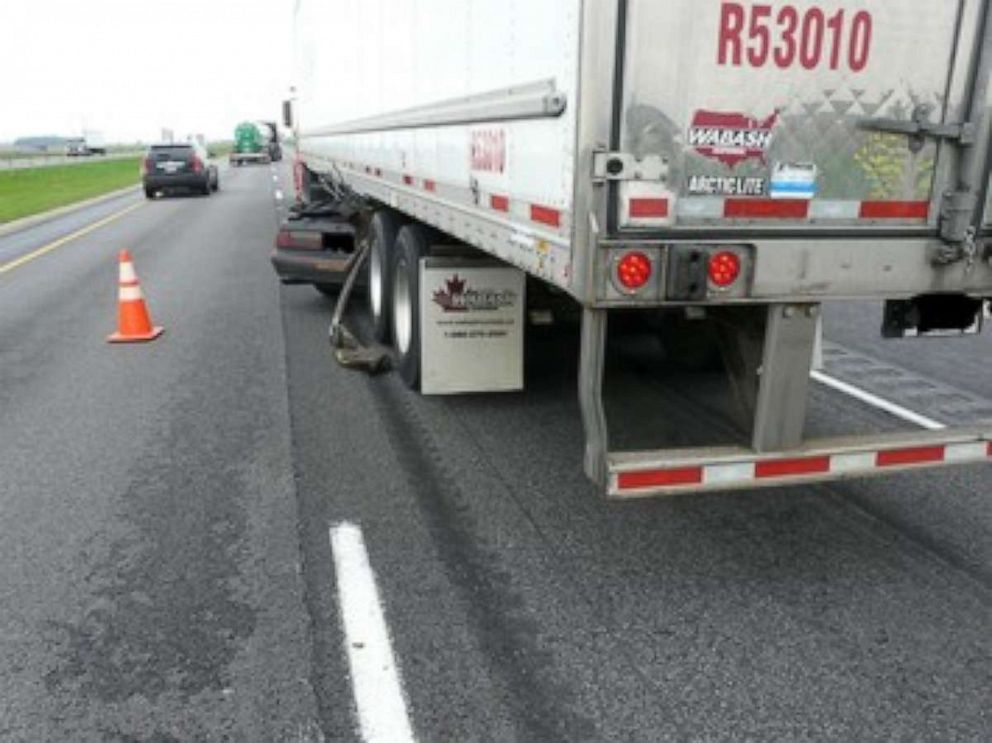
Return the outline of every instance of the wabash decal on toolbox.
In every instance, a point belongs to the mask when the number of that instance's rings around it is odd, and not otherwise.
[[[442,308],[444,312],[494,311],[506,307],[512,306],[516,300],[516,292],[508,289],[498,290],[490,288],[478,289],[467,286],[467,280],[459,277],[456,272],[450,279],[446,279],[443,287],[433,293],[433,301]]]
[[[732,168],[741,163],[752,159],[764,162],[765,156],[771,145],[773,137],[772,131],[778,121],[778,111],[765,118],[759,119],[741,113],[698,110],[693,115],[688,132],[687,141],[688,145],[702,156],[719,161]]]
[[[764,196],[766,192],[766,180],[760,177],[726,176],[694,175],[689,177],[687,187],[688,193],[692,195],[727,196]]]

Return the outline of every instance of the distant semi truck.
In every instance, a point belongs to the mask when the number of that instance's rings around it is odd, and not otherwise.
[[[236,126],[234,136],[234,146],[230,156],[230,164],[239,166],[247,162],[257,162],[266,163],[282,160],[282,154],[276,122],[242,122]]]
[[[106,145],[102,133],[96,130],[83,130],[83,136],[69,139],[65,142],[65,151],[67,156],[79,156],[102,155],[106,154]]]

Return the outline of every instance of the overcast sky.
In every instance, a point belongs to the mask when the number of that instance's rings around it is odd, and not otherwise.
[[[291,78],[292,0],[0,0],[0,143],[29,135],[78,135],[84,127],[102,131],[108,142],[159,139],[163,126],[173,129],[178,137],[201,132],[211,139],[230,138],[236,122],[247,119],[279,119],[280,101],[287,97]]]

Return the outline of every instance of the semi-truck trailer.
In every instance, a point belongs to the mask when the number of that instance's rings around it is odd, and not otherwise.
[[[83,131],[83,136],[69,139],[66,143],[66,154],[69,156],[79,156],[102,155],[106,154],[106,144],[103,135],[100,131],[88,129]]]
[[[234,134],[234,144],[229,159],[231,165],[239,166],[247,162],[256,162],[267,163],[281,160],[282,156],[281,146],[279,142],[277,126],[275,122],[242,122],[236,126]]]
[[[965,333],[977,329],[992,292],[989,176],[992,51],[988,0],[820,0],[798,3],[787,0],[365,0],[298,0],[295,24],[296,92],[283,111],[297,138],[296,182],[302,200],[312,203],[344,190],[364,203],[364,220],[353,250],[368,255],[368,312],[375,337],[391,344],[403,380],[414,389],[425,387],[428,369],[472,360],[430,358],[457,349],[437,339],[439,305],[447,322],[511,302],[510,284],[470,293],[471,269],[494,265],[524,274],[529,282],[571,299],[581,317],[578,394],[585,436],[584,470],[614,498],[801,483],[992,460],[992,423],[807,440],[805,426],[821,306],[826,301],[883,300],[885,336]],[[626,323],[633,315],[659,323],[671,354],[702,363],[716,350],[745,424],[739,444],[615,451],[612,447],[602,396],[608,323]],[[437,265],[451,277],[438,286]]]

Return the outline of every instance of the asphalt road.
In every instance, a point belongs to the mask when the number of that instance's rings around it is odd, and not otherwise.
[[[308,287],[278,287],[266,260],[276,220],[275,188],[289,188],[288,172],[255,167],[225,171],[216,196],[155,200],[0,277],[0,738],[14,740],[357,740],[362,719],[353,660],[368,648],[345,633],[344,583],[329,536],[342,523],[361,528],[411,726],[420,741],[615,741],[687,739],[978,740],[992,737],[992,473],[987,466],[738,495],[719,494],[618,504],[604,502],[581,474],[581,433],[574,391],[576,334],[567,328],[528,336],[527,393],[436,398],[411,396],[393,374],[371,377],[336,366],[325,341],[333,302]],[[981,418],[992,401],[987,365],[992,337],[878,345],[876,307],[828,307],[827,371],[934,417]],[[654,438],[686,443],[732,435],[717,411],[690,409],[686,382],[645,339],[623,337],[613,342],[607,398],[619,440]],[[102,341],[114,324],[115,254],[130,248],[156,320],[168,330],[153,346],[109,347]],[[896,420],[819,385],[813,390],[809,428],[814,434],[894,428]],[[0,265],[78,227],[79,215],[0,239]],[[88,213],[94,220],[138,202],[131,196]],[[359,335],[368,331],[360,311],[348,318]]]

